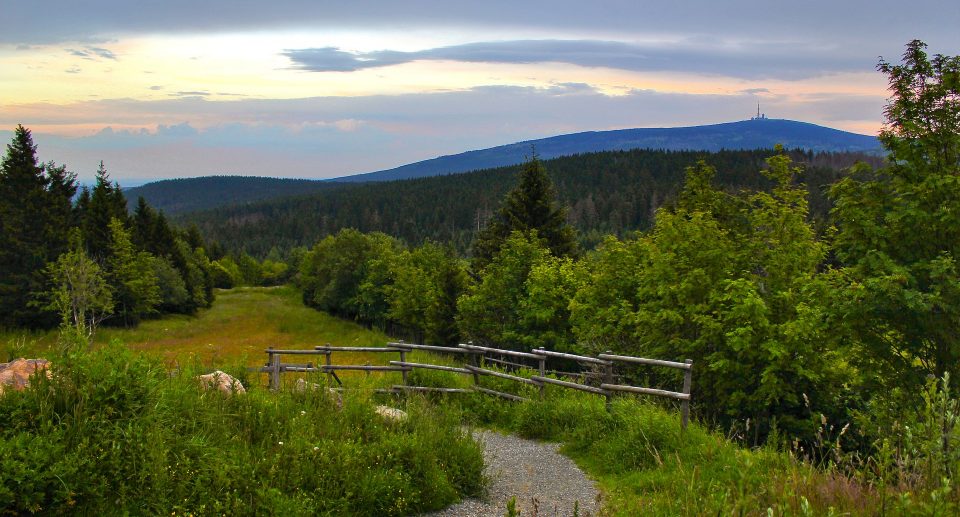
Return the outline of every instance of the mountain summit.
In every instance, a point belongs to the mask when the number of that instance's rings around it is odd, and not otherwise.
[[[749,120],[709,125],[669,128],[646,128],[583,132],[526,141],[435,158],[380,171],[331,179],[336,182],[365,182],[397,180],[458,173],[519,164],[528,156],[532,145],[541,159],[592,152],[637,149],[692,150],[704,151],[768,149],[780,144],[789,149],[800,148],[817,152],[843,151],[882,154],[882,148],[876,137],[848,132],[804,122],[758,117]]]

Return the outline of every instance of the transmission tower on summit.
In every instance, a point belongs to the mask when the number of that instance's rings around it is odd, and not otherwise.
[[[760,105],[758,102],[757,110],[757,114],[755,117],[751,117],[750,120],[765,120],[767,119],[765,113],[761,113],[760,109]]]

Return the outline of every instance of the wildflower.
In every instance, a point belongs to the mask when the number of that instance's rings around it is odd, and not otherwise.
[[[313,446],[313,450],[316,451],[314,452],[319,451],[319,447],[315,446],[314,448]]]
[[[278,441],[278,445],[282,446],[284,444],[283,441]]]
[[[301,410],[300,415],[301,413],[301,417],[302,416],[306,415],[306,411],[305,410]]]

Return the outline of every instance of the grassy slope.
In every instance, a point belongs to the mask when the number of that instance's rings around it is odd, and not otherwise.
[[[274,288],[242,288],[218,291],[213,307],[199,312],[196,316],[171,315],[161,319],[144,321],[138,327],[130,329],[102,327],[96,336],[95,345],[102,346],[114,340],[127,344],[130,348],[160,355],[169,363],[195,360],[207,365],[242,362],[248,365],[262,364],[266,359],[265,349],[269,346],[280,348],[309,348],[327,343],[337,346],[382,346],[389,340],[386,335],[305,307],[301,302],[299,290],[289,287]],[[42,355],[56,343],[56,331],[41,333],[9,332],[0,334],[0,345],[7,348],[6,354],[0,352],[0,361],[11,355]],[[385,360],[373,354],[354,354],[349,359],[375,363]],[[14,354],[14,348],[22,348],[22,353]]]

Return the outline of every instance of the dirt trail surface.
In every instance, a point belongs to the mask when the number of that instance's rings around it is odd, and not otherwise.
[[[438,512],[426,514],[422,517],[486,517],[501,516],[505,514],[508,501],[516,496],[516,509],[524,516],[572,516],[576,505],[580,516],[596,515],[599,508],[598,497],[599,493],[593,482],[568,458],[558,453],[559,444],[538,442],[484,430],[476,430],[473,437],[484,444],[485,473],[491,480],[488,496],[482,500],[471,499]]]

